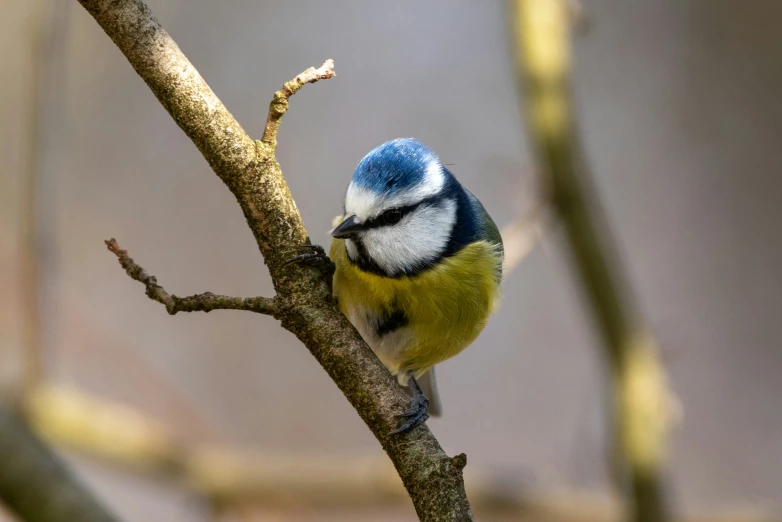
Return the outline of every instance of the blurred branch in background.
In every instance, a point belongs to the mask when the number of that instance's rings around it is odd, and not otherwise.
[[[24,163],[18,209],[20,230],[19,274],[21,293],[21,353],[22,371],[19,395],[14,398],[19,406],[24,406],[25,394],[33,389],[45,376],[44,338],[46,329],[43,310],[46,306],[45,265],[51,264],[55,242],[54,222],[56,185],[45,178],[47,150],[50,144],[48,120],[59,100],[57,91],[51,86],[66,73],[60,59],[68,31],[67,0],[41,0],[32,3],[33,19],[30,43],[32,57],[27,91],[27,131],[24,143]]]
[[[544,208],[542,203],[536,203],[524,214],[514,221],[502,228],[501,233],[504,249],[503,278],[507,278],[512,272],[516,270],[528,255],[533,251],[535,247],[542,239],[544,234],[543,221]]]
[[[79,450],[117,466],[133,471],[177,479],[183,475],[188,451],[185,445],[174,436],[166,425],[134,409],[119,403],[91,396],[68,387],[53,385],[44,385],[36,389],[29,398],[27,410],[27,423],[44,437],[54,443]]]
[[[259,514],[265,509],[283,509],[306,506],[328,512],[332,509],[358,510],[405,506],[409,500],[393,468],[385,458],[304,454],[240,452],[225,446],[184,444],[165,423],[121,404],[94,397],[63,387],[47,386],[39,389],[30,399],[30,425],[52,444],[76,451],[110,465],[141,474],[165,478],[211,500],[220,513],[244,513],[248,520],[267,520]],[[550,490],[531,485],[521,474],[516,476],[469,468],[465,478],[474,508],[481,514],[523,518],[537,522],[613,522],[621,520],[620,506],[605,496],[563,489]],[[693,513],[676,519],[682,522],[770,522],[780,520],[756,507],[752,510],[720,510],[719,514]]]
[[[20,308],[22,312],[21,330],[22,370],[20,395],[15,398],[20,406],[24,404],[24,394],[35,387],[43,378],[44,370],[42,304],[42,266],[47,234],[44,227],[52,210],[44,204],[42,195],[45,187],[43,162],[47,143],[45,119],[54,67],[53,62],[56,49],[65,34],[64,28],[66,19],[64,2],[56,0],[40,0],[33,3],[30,45],[32,51],[30,73],[28,80],[27,121],[20,201],[18,206],[21,244],[19,250],[19,277],[22,290]]]
[[[619,262],[613,251],[613,242],[592,189],[586,162],[581,151],[569,89],[569,29],[568,6],[563,0],[511,0],[509,4],[520,83],[523,87],[525,117],[543,180],[542,185],[564,228],[572,263],[605,346],[605,357],[612,377],[614,430],[621,453],[619,483],[627,483],[626,494],[631,519],[640,522],[660,522],[668,519],[661,475],[668,422],[666,382],[655,343],[639,319]]]
[[[14,512],[27,522],[110,522],[115,520],[81,485],[65,466],[43,442],[2,405],[0,405],[0,460],[2,467],[0,474],[0,499]]]
[[[28,90],[28,112],[27,135],[25,141],[25,161],[23,173],[22,193],[20,197],[19,216],[21,245],[19,251],[19,277],[22,290],[20,308],[22,312],[20,328],[21,333],[22,369],[20,396],[15,398],[20,406],[24,404],[24,395],[36,386],[43,378],[42,327],[40,304],[41,284],[40,280],[39,255],[42,241],[39,236],[38,221],[38,201],[41,171],[40,164],[43,107],[45,103],[43,82],[49,63],[48,47],[50,12],[47,2],[38,2],[31,34],[31,45],[33,57]]]
[[[545,195],[540,189],[538,177],[534,171],[524,175],[523,185],[519,190],[517,209],[518,216],[501,228],[501,234],[504,249],[503,274],[504,281],[515,271],[543,240],[545,235],[549,232],[547,228],[550,214],[550,205]]]
[[[178,125],[193,142],[218,176],[236,197],[267,266],[276,291],[274,316],[304,343],[359,414],[393,462],[422,521],[473,521],[464,487],[462,471],[466,464],[466,455],[448,457],[426,425],[422,425],[399,437],[386,436],[398,423],[397,415],[405,409],[409,400],[404,392],[337,307],[326,280],[320,271],[291,265],[289,260],[309,244],[309,238],[276,158],[277,129],[288,107],[288,99],[305,84],[334,76],[330,59],[319,69],[309,68],[274,94],[262,140],[254,142],[218,98],[143,2],[139,0],[79,0],[81,4],[111,38]],[[150,280],[144,285],[162,299],[161,288]]]
[[[54,74],[54,55],[64,37],[67,18],[64,2],[43,0],[35,3],[31,33],[32,64],[28,87],[29,101],[27,108],[28,118],[22,186],[19,208],[20,237],[19,274],[21,290],[21,326],[22,375],[20,388],[12,399],[17,410],[26,410],[29,398],[41,385],[45,377],[42,310],[42,259],[51,234],[49,229],[52,201],[44,197],[43,166],[47,144],[44,118],[49,101],[51,79]],[[0,500],[23,520],[31,522],[106,522],[116,520],[89,493],[50,449],[27,428],[5,404],[0,403]]]

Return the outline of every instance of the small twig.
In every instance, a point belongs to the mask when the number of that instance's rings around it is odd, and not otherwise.
[[[318,68],[310,67],[290,81],[284,84],[282,89],[276,92],[270,105],[265,130],[261,141],[275,146],[277,133],[281,120],[288,108],[288,99],[292,96],[304,85],[308,83],[314,83],[320,80],[330,78],[335,76],[334,63],[333,59],[327,59],[322,66]]]
[[[120,248],[115,239],[114,238],[104,241],[110,251],[116,255],[122,267],[131,278],[145,285],[148,297],[164,305],[169,314],[174,315],[179,312],[192,312],[199,311],[208,312],[221,309],[244,310],[274,316],[278,310],[277,303],[274,298],[258,297],[251,297],[247,298],[219,295],[208,292],[185,297],[180,297],[168,293],[163,287],[158,284],[155,276],[148,273],[130,257],[127,251]]]

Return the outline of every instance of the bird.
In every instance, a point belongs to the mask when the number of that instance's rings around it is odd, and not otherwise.
[[[398,138],[386,142],[371,150],[358,164],[346,191],[342,214],[333,220],[332,239],[328,256],[333,263],[332,290],[340,309],[411,398],[410,408],[400,415],[401,426],[388,435],[407,432],[426,421],[430,415],[440,416],[441,404],[436,385],[435,366],[461,352],[476,339],[499,304],[504,252],[500,232],[481,202],[456,179],[432,150],[414,138]]]

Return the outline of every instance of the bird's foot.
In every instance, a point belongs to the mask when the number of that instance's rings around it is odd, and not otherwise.
[[[315,267],[324,275],[331,286],[331,282],[335,269],[335,265],[320,245],[307,244],[298,246],[296,248],[304,251],[284,263],[285,265],[295,263]]]
[[[407,419],[399,428],[387,434],[390,436],[407,432],[425,422],[429,417],[428,411],[429,401],[423,393],[415,380],[410,378],[410,387],[413,392],[410,408],[403,413],[396,416],[401,419]]]

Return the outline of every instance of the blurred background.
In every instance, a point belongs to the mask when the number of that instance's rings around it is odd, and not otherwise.
[[[413,521],[416,517],[377,442],[307,350],[272,318],[231,311],[170,316],[125,275],[102,241],[113,236],[173,294],[272,295],[270,280],[237,203],[92,18],[75,1],[6,2],[0,22],[0,358],[0,387],[7,398],[32,390],[39,431],[50,437],[91,488],[126,521]],[[782,506],[782,204],[782,4],[777,0],[659,0],[654,2],[591,0],[582,5],[588,28],[574,37],[574,89],[583,137],[601,199],[648,324],[658,339],[680,414],[671,438],[667,484],[680,511],[772,520]],[[296,2],[147,0],[152,11],[251,136],[260,137],[272,93],[306,67],[334,57],[338,76],[298,93],[280,131],[278,157],[313,242],[324,244],[355,165],[366,152],[386,139],[413,135],[432,147],[455,175],[480,198],[502,228],[524,218],[533,200],[533,173],[521,121],[502,1]],[[613,497],[607,452],[604,374],[598,345],[553,228],[504,281],[504,304],[472,347],[437,368],[445,415],[428,423],[448,453],[468,453],[468,484],[485,493],[487,507],[500,497],[521,498],[539,520],[609,520]],[[198,449],[203,455],[203,477],[184,480],[172,457]],[[239,468],[250,470],[249,486],[236,485]],[[517,514],[497,515],[483,520],[518,520]],[[103,427],[73,428],[87,418]],[[112,422],[136,427],[112,432]],[[569,513],[548,516],[548,507]]]

